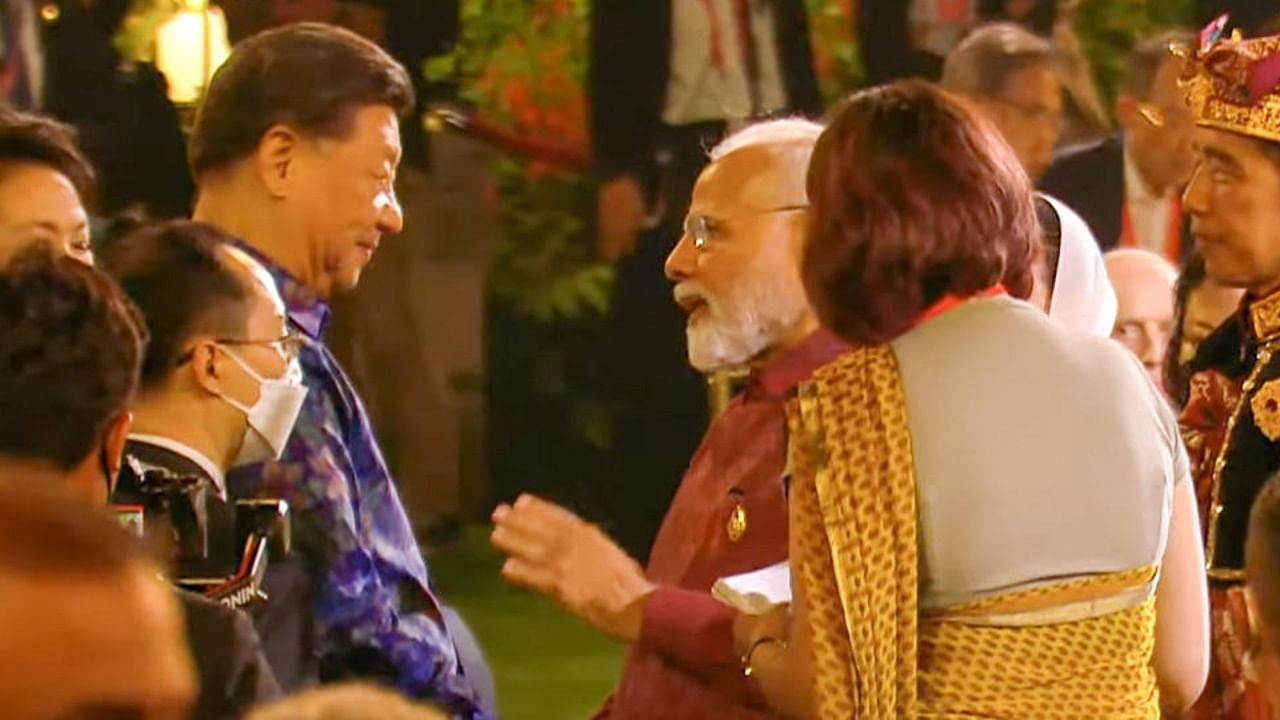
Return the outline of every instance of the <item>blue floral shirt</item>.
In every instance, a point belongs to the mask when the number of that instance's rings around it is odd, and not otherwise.
[[[486,720],[470,684],[461,673],[454,644],[438,619],[440,604],[432,592],[430,576],[363,407],[351,383],[321,338],[330,310],[316,294],[252,248],[241,245],[270,271],[284,299],[290,321],[306,337],[299,359],[309,392],[281,461],[237,469],[227,478],[231,492],[238,497],[281,497],[291,504],[295,552],[301,555],[312,575],[317,651],[326,674],[368,676],[393,680],[400,690],[413,697],[427,699],[454,716],[471,720]]]

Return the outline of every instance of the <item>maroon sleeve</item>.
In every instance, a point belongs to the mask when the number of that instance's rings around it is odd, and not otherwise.
[[[696,675],[705,676],[723,671],[727,665],[737,670],[739,662],[733,651],[733,626],[738,611],[705,593],[672,586],[659,586],[650,596],[645,604],[640,641],[642,646],[659,653]]]
[[[639,645],[659,654],[691,675],[698,677],[724,695],[749,708],[765,708],[765,701],[757,683],[743,675],[740,658],[734,652],[733,626],[739,612],[714,598],[708,593],[663,585],[656,588],[646,601]]]

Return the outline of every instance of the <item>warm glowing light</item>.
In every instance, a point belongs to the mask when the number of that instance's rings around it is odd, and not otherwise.
[[[177,104],[193,104],[198,101],[212,74],[226,59],[230,52],[225,16],[219,8],[209,6],[207,0],[184,0],[183,7],[158,29],[156,39],[156,66],[166,77],[170,99]]]

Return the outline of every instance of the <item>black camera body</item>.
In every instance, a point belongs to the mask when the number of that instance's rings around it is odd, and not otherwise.
[[[267,600],[261,586],[270,561],[284,559],[291,551],[291,528],[288,502],[278,499],[223,500],[209,479],[196,475],[182,474],[127,456],[111,498],[120,520],[167,551],[174,584],[235,608],[251,608]]]

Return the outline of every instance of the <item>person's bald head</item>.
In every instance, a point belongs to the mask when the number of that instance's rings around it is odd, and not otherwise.
[[[1133,249],[1118,249],[1107,253],[1104,258],[1109,279],[1116,293],[1118,304],[1117,318],[1112,337],[1124,345],[1140,359],[1158,386],[1162,385],[1162,365],[1174,320],[1174,299],[1173,290],[1177,277],[1177,270],[1161,256],[1145,250]]]
[[[689,314],[687,332],[691,365],[704,371],[761,361],[774,351],[795,344],[817,326],[798,275],[807,221],[806,177],[810,156],[823,127],[809,121],[790,119],[759,123],[731,136],[710,152],[710,162],[695,185],[683,235],[666,262],[666,275],[676,286],[676,300]]]

